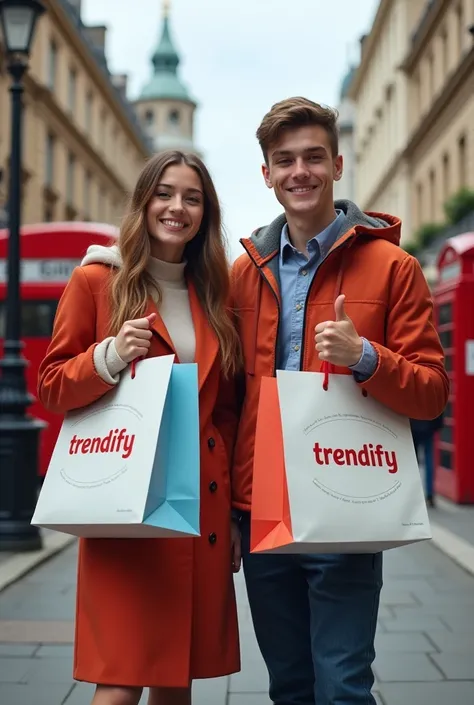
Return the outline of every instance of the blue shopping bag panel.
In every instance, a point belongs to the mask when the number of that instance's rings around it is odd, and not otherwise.
[[[197,365],[193,364],[175,364],[172,371],[163,420],[159,438],[149,496],[154,498],[154,507],[158,498],[159,505],[145,518],[144,523],[170,530],[180,534],[200,536],[200,460],[198,378]]]

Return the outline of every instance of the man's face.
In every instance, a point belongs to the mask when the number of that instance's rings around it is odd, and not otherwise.
[[[333,183],[342,177],[343,161],[341,155],[332,155],[329,135],[322,126],[303,126],[283,133],[279,141],[271,146],[268,152],[268,165],[263,165],[262,169],[266,185],[274,189],[276,197],[287,213],[302,217],[309,216],[313,217],[319,213],[324,213],[333,206]]]

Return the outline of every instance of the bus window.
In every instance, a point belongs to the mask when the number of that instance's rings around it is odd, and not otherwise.
[[[58,303],[57,301],[38,301],[28,300],[21,302],[21,332],[22,338],[50,338],[52,334],[54,319]],[[5,338],[5,302],[0,300],[0,338]]]

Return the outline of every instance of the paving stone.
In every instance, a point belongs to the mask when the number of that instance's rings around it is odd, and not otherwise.
[[[437,651],[442,652],[465,652],[470,655],[473,663],[472,671],[473,671],[472,677],[474,681],[474,631],[460,632],[451,632],[435,631],[437,632],[426,631],[426,637],[437,647]]]
[[[248,660],[243,661],[241,672],[230,676],[229,683],[229,693],[268,692],[269,679],[268,672],[264,663],[263,659],[259,658],[258,660]]]
[[[32,657],[37,652],[39,648],[39,644],[28,644],[6,643],[0,643],[0,658],[7,657]]]
[[[18,658],[9,657],[0,659],[0,684],[9,683],[27,683],[26,678],[28,671],[29,671],[34,660],[30,658]]]
[[[447,705],[451,703],[454,705],[472,705],[474,702],[474,682],[450,682],[445,681],[438,683],[397,683],[383,684],[380,689],[385,705]]]
[[[374,667],[374,671],[380,684],[384,682],[397,681],[405,682],[412,681],[432,681],[443,680],[443,675],[430,660],[426,654],[414,653],[409,654],[399,653],[394,657],[393,653],[385,652],[378,652]]]
[[[441,605],[431,605],[401,606],[393,606],[391,609],[395,618],[404,618],[440,616],[444,620],[445,616],[460,617],[466,616],[466,606],[452,601]]]
[[[36,659],[28,671],[26,677],[26,682],[31,683],[72,683],[73,680],[72,671],[73,673],[72,660],[59,657],[60,658],[46,658]]]
[[[83,683],[75,683],[73,686],[71,691],[64,703],[64,705],[90,705],[95,691],[95,687],[93,684]]]
[[[377,654],[380,652],[401,653],[411,654],[412,653],[425,653],[436,652],[437,650],[433,644],[425,635],[416,633],[381,633],[377,633],[375,643]]]
[[[443,614],[442,618],[443,620],[453,632],[474,632],[474,614],[466,612],[462,615],[457,615]]]
[[[272,705],[272,704],[267,694],[246,693],[248,694],[231,694],[228,701],[228,705]]]
[[[428,630],[433,631],[441,630],[444,631],[449,631],[447,625],[443,623],[438,616],[415,616],[411,617],[406,615],[392,620],[386,619],[382,619],[381,622],[385,627],[388,632],[423,632]]]
[[[382,590],[381,595],[380,604],[387,606],[416,605],[419,603],[411,592],[395,589],[392,587],[389,588],[385,587]]]
[[[200,680],[194,682],[193,687],[193,696],[192,701],[193,705],[227,705],[228,682],[230,678],[226,677]]]
[[[66,697],[71,689],[71,685],[59,684],[29,685],[6,685],[2,684],[0,687],[1,705],[62,705]]]
[[[17,600],[13,597],[7,600],[3,600],[1,604],[0,615],[0,619],[4,619],[15,620],[68,620],[73,619],[75,611],[75,597],[71,595],[61,596],[53,593],[49,595],[45,594],[40,597],[34,597]]]
[[[469,591],[464,590],[441,593],[437,592],[429,593],[416,593],[416,596],[421,605],[430,605],[442,607],[451,604],[463,605],[465,608],[474,606],[474,590],[472,585]]]
[[[41,645],[38,649],[35,655],[37,657],[63,657],[72,660],[73,656],[74,647],[70,644],[52,644],[48,645]]]
[[[440,654],[433,654],[432,659],[437,665],[448,680],[469,680],[474,678],[474,661],[472,651],[466,653],[459,650],[458,652],[444,652]]]

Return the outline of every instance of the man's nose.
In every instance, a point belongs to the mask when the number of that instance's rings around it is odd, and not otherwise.
[[[303,158],[298,158],[295,162],[293,176],[296,178],[307,178],[309,175],[309,170],[305,161]]]

